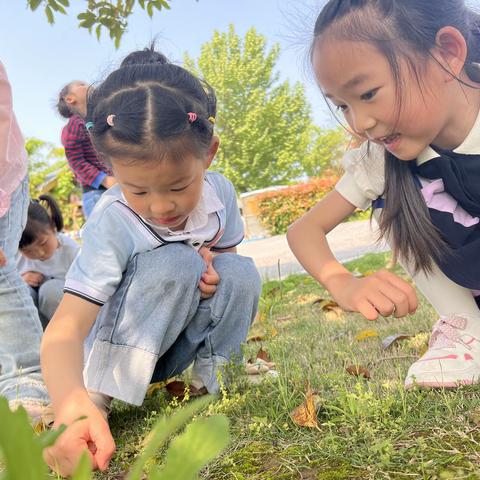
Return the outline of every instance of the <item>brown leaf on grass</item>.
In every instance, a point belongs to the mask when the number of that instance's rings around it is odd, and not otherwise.
[[[378,331],[371,329],[365,329],[358,333],[354,338],[358,341],[362,341],[367,339],[370,338],[378,337],[379,336]]]
[[[313,390],[311,388],[308,384],[304,402],[293,410],[290,414],[292,421],[297,425],[303,427],[314,428],[318,428],[317,410],[317,406],[320,400],[319,396],[314,394]]]
[[[388,348],[397,342],[401,340],[407,339],[412,337],[412,335],[399,333],[400,334],[394,334],[389,336],[382,340],[382,345],[383,349],[387,349]]]
[[[259,359],[263,360],[265,362],[269,363],[272,361],[268,352],[262,348],[260,348],[260,349],[257,353],[256,358]]]
[[[169,394],[173,397],[177,398],[179,401],[183,401],[183,400],[187,394],[187,390],[190,398],[193,398],[205,395],[208,393],[205,387],[197,388],[192,385],[188,385],[181,381],[172,381],[166,385],[166,389]]]
[[[312,303],[312,309],[314,306],[316,310],[318,308],[325,313],[325,317],[329,320],[334,320],[341,316],[344,312],[342,308],[334,301],[330,299],[319,298]]]
[[[357,377],[361,376],[367,379],[371,378],[370,372],[364,367],[360,365],[352,365],[346,368],[346,372],[353,376],[357,376]]]
[[[260,342],[264,340],[265,339],[265,335],[260,334],[258,335],[254,335],[247,338],[247,343]]]

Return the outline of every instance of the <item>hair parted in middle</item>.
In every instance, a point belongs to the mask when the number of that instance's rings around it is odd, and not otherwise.
[[[213,89],[205,82],[196,77],[186,69],[168,62],[165,56],[150,48],[128,54],[120,68],[111,73],[102,84],[89,89],[87,104],[87,122],[91,122],[90,135],[97,152],[108,162],[112,157],[130,161],[142,161],[167,156],[173,159],[181,159],[187,154],[202,156],[208,151],[213,135],[213,126],[211,118],[216,116],[216,99]],[[189,112],[194,112],[197,116],[197,121],[189,122]]]

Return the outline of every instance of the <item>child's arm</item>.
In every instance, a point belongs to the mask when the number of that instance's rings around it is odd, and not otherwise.
[[[53,446],[45,452],[46,460],[53,469],[62,475],[72,474],[83,452],[88,451],[93,468],[105,470],[115,449],[115,445],[107,423],[100,412],[90,400],[83,382],[83,342],[94,322],[100,307],[68,293],[64,296],[43,337],[41,347],[41,358],[42,372],[52,401],[55,414],[55,427],[64,424],[68,427]],[[88,418],[79,420],[83,416]]]
[[[331,230],[347,217],[354,212],[355,207],[335,190],[326,196],[309,212],[291,226],[287,234],[288,243],[294,254],[307,271],[328,289],[340,306],[346,310],[359,312],[371,321],[377,319],[379,314],[386,316],[390,315],[394,312],[396,317],[401,317],[414,312],[418,304],[415,292],[412,286],[402,279],[390,272],[382,270],[365,278],[356,278],[343,266],[336,260],[329,247],[326,236]]]

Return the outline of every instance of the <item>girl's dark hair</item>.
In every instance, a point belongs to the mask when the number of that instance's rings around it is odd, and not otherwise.
[[[207,84],[182,67],[169,63],[166,57],[150,48],[140,51],[134,52],[127,56],[119,69],[110,74],[103,83],[89,90],[87,102],[87,122],[93,143],[98,153],[107,160],[111,157],[139,160],[161,157],[166,154],[179,159],[188,153],[203,153],[209,149],[213,133],[213,119],[216,115],[216,99],[213,89]],[[107,124],[108,116],[113,126]],[[188,115],[195,112],[196,118]]]
[[[61,116],[68,119],[76,113],[67,103],[65,100],[66,95],[68,95],[70,90],[71,85],[76,82],[70,82],[61,89],[59,93],[58,101],[56,107],[58,111]]]
[[[466,6],[464,0],[329,0],[316,20],[312,52],[317,40],[327,32],[337,39],[364,42],[374,45],[387,59],[396,83],[398,112],[401,107],[406,86],[400,75],[399,58],[405,60],[412,75],[422,88],[422,67],[418,62],[418,55],[428,58],[436,44],[436,34],[444,26],[453,26],[463,34],[469,48],[464,70],[472,82],[480,82],[480,17]],[[413,266],[415,273],[421,270],[430,273],[434,264],[452,252],[431,220],[428,210],[411,171],[409,162],[400,160],[386,150],[385,155],[385,205],[380,216],[379,223],[381,234],[393,243],[395,255],[399,254]],[[479,87],[462,82],[466,87]]]
[[[60,232],[64,226],[63,216],[57,203],[50,195],[42,195],[36,200],[31,200],[28,211],[27,223],[20,240],[19,247],[20,249],[25,248],[35,242],[39,234],[46,232],[44,231],[52,230]],[[45,202],[46,208],[40,203]]]
[[[155,50],[155,45],[153,42],[150,47],[146,47],[145,49],[132,52],[125,57],[120,64],[120,68],[122,67],[134,65],[159,64],[163,64],[168,63],[168,59],[161,53]]]

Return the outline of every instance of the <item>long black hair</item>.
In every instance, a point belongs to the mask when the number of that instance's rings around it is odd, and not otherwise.
[[[400,76],[399,59],[405,60],[418,83],[422,87],[422,69],[418,62],[419,55],[426,59],[431,56],[431,51],[436,45],[436,33],[445,26],[453,26],[461,32],[467,42],[468,52],[464,69],[471,82],[480,83],[480,17],[467,7],[464,0],[329,0],[316,20],[312,53],[316,41],[323,34],[333,35],[339,39],[364,42],[374,45],[387,59],[396,83],[398,109],[402,103],[404,85]],[[452,253],[438,230],[432,223],[428,210],[411,172],[409,162],[399,160],[392,153],[385,151],[385,205],[380,216],[379,223],[381,234],[392,241],[395,255],[400,254],[407,262],[412,264],[415,272],[422,270],[428,273],[439,259]],[[479,87],[461,82],[468,87]]]
[[[132,53],[125,58],[121,67],[109,75],[103,83],[89,89],[87,103],[87,124],[94,145],[98,153],[107,161],[112,157],[134,160],[159,159],[165,155],[176,158],[182,158],[187,153],[202,155],[208,151],[213,135],[213,125],[216,114],[216,99],[213,89],[207,84],[182,67],[169,63],[166,57],[151,48]]]
[[[50,195],[40,195],[38,199],[31,201],[28,210],[28,214],[26,226],[22,234],[19,245],[20,249],[25,248],[35,242],[40,234],[50,231],[59,232],[63,230],[64,224],[62,213],[56,201]],[[42,203],[46,204],[43,207]]]

